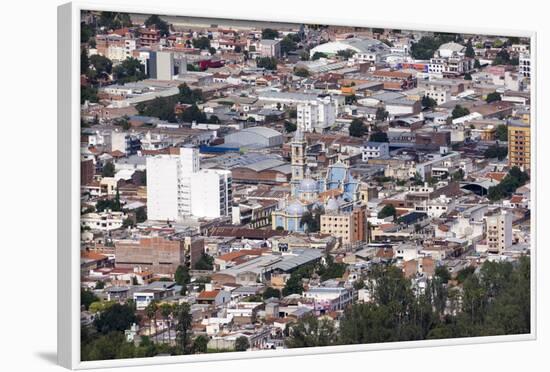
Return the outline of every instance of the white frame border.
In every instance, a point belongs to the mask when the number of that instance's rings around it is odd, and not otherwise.
[[[183,6],[166,6],[146,7],[118,2],[96,2],[74,1],[58,7],[58,193],[58,341],[58,364],[70,369],[79,369],[188,363],[292,356],[430,347],[537,340],[537,314],[536,281],[537,269],[536,250],[537,244],[536,227],[533,221],[537,219],[537,163],[533,159],[536,154],[537,130],[536,103],[537,83],[536,32],[532,31],[493,29],[478,27],[453,27],[425,24],[381,22],[374,20],[359,20],[353,17],[336,19],[287,13],[252,15],[241,9],[221,12],[215,9],[196,9]],[[116,11],[120,12],[177,16],[291,23],[304,23],[426,31],[524,37],[530,37],[532,75],[531,84],[531,177],[531,333],[527,334],[382,343],[246,352],[172,356],[81,362],[80,355],[80,134],[80,10]],[[78,123],[78,127],[71,124]]]

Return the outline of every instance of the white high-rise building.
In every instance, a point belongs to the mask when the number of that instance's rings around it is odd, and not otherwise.
[[[176,220],[184,216],[191,215],[191,179],[195,173],[199,172],[199,159],[198,150],[194,148],[179,148],[179,153],[164,155],[159,155],[147,158],[146,166],[147,168],[147,200],[148,218],[154,220]]]
[[[206,169],[200,170],[198,149],[184,147],[174,154],[153,156],[147,158],[147,200],[148,218],[152,220],[178,220],[188,216],[212,218],[231,215],[232,196],[231,171]]]
[[[231,171],[211,169],[204,169],[193,175],[191,179],[191,197],[192,215],[198,217],[215,218],[225,216],[231,216],[232,210],[232,184]]]
[[[330,97],[326,97],[324,98],[313,101],[300,103],[297,106],[297,125],[303,132],[314,132],[321,133],[332,126],[335,122],[338,106],[337,102]]]
[[[486,239],[488,252],[500,254],[501,253],[512,245],[512,214],[506,211],[502,211],[501,213],[492,215],[486,217]]]

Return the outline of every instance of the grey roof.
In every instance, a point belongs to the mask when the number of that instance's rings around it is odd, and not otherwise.
[[[306,249],[298,251],[297,249],[294,253],[298,253],[297,255],[287,256],[283,256],[284,258],[283,260],[275,264],[274,267],[283,271],[289,271],[294,269],[299,266],[318,259],[321,258],[322,254],[320,251],[312,249]]]
[[[246,165],[241,165],[241,167],[247,168],[253,170],[257,172],[281,166],[286,164],[284,161],[275,159],[265,159],[267,160],[258,161],[258,162]]]
[[[245,132],[252,133],[263,136],[267,138],[275,137],[280,135],[282,134],[273,129],[267,127],[263,127],[257,126],[259,127],[252,127],[244,129],[240,131],[241,133]]]

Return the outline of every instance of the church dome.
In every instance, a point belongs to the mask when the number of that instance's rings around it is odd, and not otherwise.
[[[304,211],[305,211],[303,206],[300,202],[296,201],[294,201],[288,205],[286,209],[286,212],[290,215],[299,215],[299,216],[303,215]]]
[[[316,181],[310,178],[305,178],[300,182],[299,189],[302,192],[317,192],[318,190],[318,185]]]

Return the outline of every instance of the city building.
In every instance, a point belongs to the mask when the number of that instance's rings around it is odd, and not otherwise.
[[[196,217],[215,218],[232,215],[232,184],[231,171],[226,170],[204,169],[193,174],[191,178],[191,214]]]
[[[378,158],[387,158],[389,155],[389,143],[385,142],[368,142],[363,145],[360,149],[362,156],[362,160],[366,163],[369,159]]]
[[[124,239],[115,241],[115,264],[117,268],[136,269],[140,271],[150,271],[156,274],[166,274],[173,275],[180,265],[185,265],[192,268],[201,257],[204,251],[204,238],[197,236],[176,236],[145,236],[133,239]]]
[[[365,207],[356,207],[350,212],[338,212],[338,206],[335,200],[331,200],[327,205],[325,212],[325,214],[321,215],[320,224],[320,232],[324,234],[328,234],[341,239],[342,244],[346,245],[366,240],[366,222]]]
[[[177,220],[184,216],[189,216],[192,214],[191,203],[191,179],[195,173],[199,172],[199,160],[198,149],[185,147],[175,149],[172,153],[164,155],[159,155],[147,157],[147,200],[148,218],[152,220]]]
[[[508,163],[510,167],[516,166],[523,170],[529,170],[531,161],[531,135],[530,124],[525,124],[524,122],[513,120],[508,123]]]
[[[329,96],[309,102],[302,102],[297,104],[297,125],[303,132],[313,132],[322,133],[333,125],[334,125],[336,117],[338,113],[338,103]]]
[[[487,249],[489,253],[499,254],[508,249],[512,244],[512,222],[513,218],[512,214],[506,211],[501,211],[500,213],[496,213],[492,215],[486,216],[486,239]]]
[[[259,52],[262,57],[272,57],[277,58],[281,57],[281,49],[280,44],[281,44],[280,40],[262,39],[260,42],[260,48]]]

